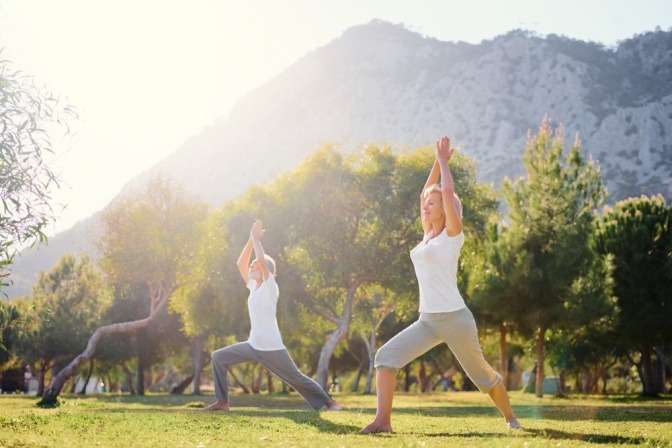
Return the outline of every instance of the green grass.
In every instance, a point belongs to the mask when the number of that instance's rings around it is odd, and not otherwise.
[[[163,447],[207,448],[212,447],[471,447],[486,446],[507,447],[638,446],[672,447],[672,397],[645,400],[634,396],[551,398],[538,399],[532,395],[515,392],[510,394],[514,407],[525,430],[507,434],[503,421],[486,396],[477,392],[448,393],[430,395],[400,394],[395,395],[393,422],[395,434],[359,436],[358,431],[372,420],[375,413],[375,396],[339,395],[334,398],[350,408],[340,412],[315,412],[297,395],[232,396],[233,411],[226,413],[205,413],[199,409],[212,401],[212,395],[190,396],[151,395],[143,397],[112,394],[82,397],[66,395],[60,408],[44,409],[36,407],[36,397],[13,395],[0,396],[0,447]]]

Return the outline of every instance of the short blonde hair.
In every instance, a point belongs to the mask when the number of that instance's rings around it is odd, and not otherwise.
[[[443,196],[441,185],[437,183],[429,186],[423,192],[422,196],[424,199],[428,198],[431,193],[437,193]],[[457,209],[460,220],[463,216],[463,206],[461,201],[457,194],[453,193],[453,199]],[[445,214],[445,209],[444,212]]]
[[[274,260],[270,255],[264,254],[265,261],[267,266],[267,268],[271,274],[276,275],[276,264]],[[256,257],[253,261],[253,263],[259,261]]]

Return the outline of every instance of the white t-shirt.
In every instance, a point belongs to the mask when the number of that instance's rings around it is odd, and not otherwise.
[[[277,304],[279,295],[279,289],[275,280],[274,275],[270,274],[267,280],[261,283],[258,288],[255,280],[250,280],[247,285],[250,292],[248,299],[248,308],[251,324],[250,334],[247,342],[256,350],[265,351],[271,351],[285,349],[279,329],[276,317]]]
[[[438,313],[455,311],[467,307],[457,287],[457,274],[459,254],[465,238],[463,232],[453,237],[449,237],[445,229],[438,236],[433,238],[433,231],[428,232],[421,243],[411,250],[410,254],[419,284],[419,312],[424,313]]]

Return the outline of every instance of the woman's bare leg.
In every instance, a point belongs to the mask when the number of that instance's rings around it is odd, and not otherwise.
[[[515,414],[511,406],[507,391],[503,383],[502,383],[490,390],[489,395],[496,406],[504,416],[508,427],[511,429],[518,429],[522,426],[518,422]]]
[[[383,432],[392,432],[391,419],[392,406],[394,393],[396,386],[396,374],[389,370],[378,370],[376,376],[377,402],[377,409],[376,416],[373,422],[359,432],[363,434]]]

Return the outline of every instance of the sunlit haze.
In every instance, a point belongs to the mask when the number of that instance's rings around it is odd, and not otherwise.
[[[56,154],[55,167],[65,185],[53,195],[57,203],[67,204],[49,235],[68,229],[77,222],[104,208],[129,180],[179,148],[184,141],[215,121],[225,119],[233,104],[251,90],[274,77],[305,54],[339,37],[347,28],[377,19],[404,24],[407,29],[442,40],[477,43],[515,29],[526,29],[542,35],[555,34],[612,45],[635,34],[672,27],[672,2],[665,0],[516,1],[474,0],[467,2],[417,0],[411,1],[378,0],[356,1],[291,0],[283,1],[169,1],[11,0],[0,3],[0,47],[4,47],[2,58],[11,61],[15,70],[34,76],[37,83],[60,95],[79,110],[80,121],[73,124],[76,135],[64,141],[54,139]]]

